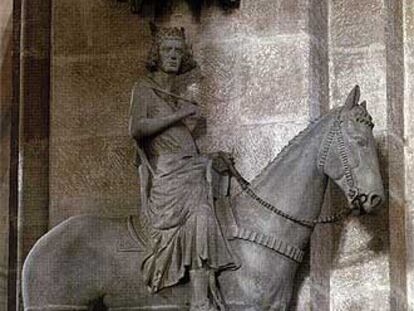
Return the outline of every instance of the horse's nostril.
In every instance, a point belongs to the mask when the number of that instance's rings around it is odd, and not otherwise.
[[[375,194],[370,197],[370,203],[372,208],[379,206],[382,202],[382,198],[378,195]]]

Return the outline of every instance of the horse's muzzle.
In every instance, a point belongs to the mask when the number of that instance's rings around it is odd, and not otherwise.
[[[381,206],[384,201],[384,196],[378,192],[372,192],[368,194],[359,194],[352,202],[352,208],[353,214],[361,215],[363,214],[370,213],[377,209],[377,208]]]
[[[371,192],[367,197],[366,201],[362,203],[362,207],[366,213],[369,213],[381,206],[384,201],[383,195],[376,192]]]

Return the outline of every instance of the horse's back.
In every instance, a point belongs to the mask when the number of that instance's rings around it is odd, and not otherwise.
[[[120,237],[125,231],[126,219],[114,219],[85,215],[70,218],[58,225],[38,240],[29,253],[24,263],[22,275],[22,288],[24,307],[52,305],[86,305],[103,294],[104,288],[107,287],[113,272],[117,270],[120,265],[112,256]]]
[[[182,288],[170,288],[163,291],[162,295],[151,295],[144,284],[141,272],[141,264],[148,251],[145,241],[140,240],[140,223],[136,217],[112,218],[99,217],[88,215],[83,215],[70,218],[55,227],[37,241],[25,260],[22,276],[23,302],[26,310],[60,309],[59,307],[76,309],[91,305],[95,301],[103,299],[108,308],[162,305],[168,305],[173,306],[180,298],[187,295],[188,289]]]
[[[150,294],[144,283],[141,270],[142,262],[148,253],[149,241],[141,241],[145,235],[139,235],[143,229],[135,217],[113,219],[86,215],[73,217],[58,225],[41,238],[35,245],[27,257],[23,271],[23,297],[25,310],[66,310],[70,307],[74,310],[85,308],[101,298],[109,310],[121,309],[125,310],[137,308],[144,309],[162,308],[166,310],[186,310],[189,305],[189,282],[184,282],[176,286],[164,289],[158,294]],[[267,249],[233,240],[231,244],[237,255],[243,258],[243,267],[237,271],[226,271],[220,274],[219,281],[227,302],[237,305],[252,300],[244,294],[252,292],[248,288],[244,289],[243,284],[253,284],[251,278],[264,278],[262,274],[269,275],[268,271],[274,271],[270,267],[265,272],[257,270],[257,259],[250,264],[243,254],[252,252],[252,247],[264,256],[274,257],[277,267],[276,254]],[[227,209],[222,205],[222,210],[217,214],[225,227],[230,225],[220,213]],[[249,310],[260,310],[253,307]],[[245,245],[248,250],[243,251]]]

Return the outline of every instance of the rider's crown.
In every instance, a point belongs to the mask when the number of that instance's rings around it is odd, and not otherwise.
[[[172,27],[161,27],[157,29],[155,36],[156,36],[156,40],[159,41],[167,39],[173,39],[186,41],[184,28]]]

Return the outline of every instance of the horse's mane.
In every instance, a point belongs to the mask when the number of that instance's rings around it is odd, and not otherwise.
[[[329,112],[321,116],[315,120],[310,121],[310,123],[307,127],[302,130],[288,142],[277,155],[275,158],[269,161],[259,174],[254,177],[251,183],[256,183],[261,176],[263,171],[267,170],[271,165],[275,165],[284,159],[284,158],[292,148],[293,146],[297,146],[305,137],[323,122],[329,119],[334,115],[335,115],[337,111],[343,107],[339,107],[330,110]]]

